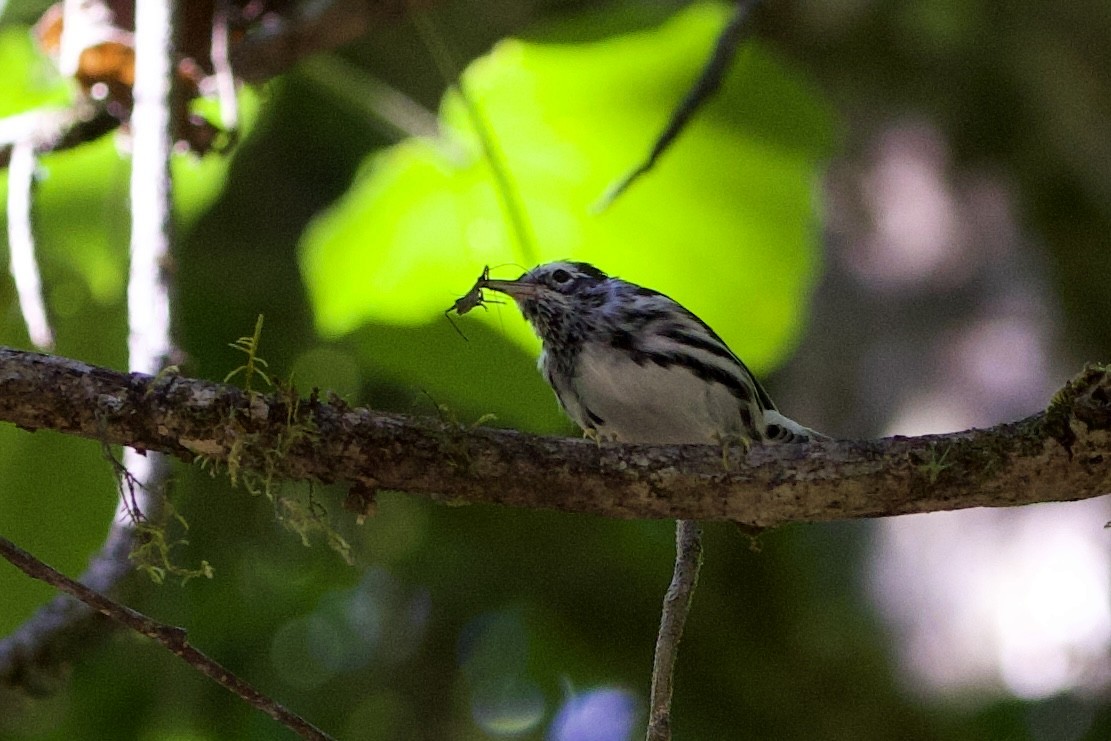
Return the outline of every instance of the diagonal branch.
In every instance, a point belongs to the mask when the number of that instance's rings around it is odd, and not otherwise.
[[[54,586],[99,613],[159,643],[203,674],[292,730],[303,738],[319,741],[330,741],[331,737],[307,721],[264,694],[189,643],[184,629],[158,622],[101,594],[85,585],[62,574],[5,538],[0,537],[0,555],[28,575]]]
[[[378,488],[396,489],[430,498],[587,513],[620,518],[660,518],[742,522],[762,528],[792,522],[884,516],[982,506],[1008,506],[1089,498],[1111,492],[1111,369],[1091,366],[1060,390],[1046,412],[991,428],[920,437],[751,447],[742,462],[724,468],[721,450],[714,446],[598,445],[590,441],[534,436],[508,430],[463,428],[418,418],[349,407],[342,402],[247,393],[223,384],[175,376],[130,375],[54,356],[0,348],[0,419],[30,430],[46,428],[191,460],[198,456],[285,478],[347,483],[363,498]]]
[[[602,210],[608,207],[638,179],[653,169],[657,162],[683,131],[695,113],[714,96],[720,87],[737,52],[739,44],[749,31],[748,18],[760,0],[735,0],[734,12],[718,36],[710,57],[703,66],[701,73],[683,99],[673,111],[669,120],[658,136],[645,159],[621,179],[613,184],[594,206],[595,210]]]

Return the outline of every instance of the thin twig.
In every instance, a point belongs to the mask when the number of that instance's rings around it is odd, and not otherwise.
[[[299,65],[298,73],[310,79],[318,88],[357,110],[360,114],[369,115],[372,122],[379,123],[384,135],[392,138],[411,137],[436,138],[439,134],[439,125],[436,114],[396,88],[381,80],[374,77],[366,70],[357,66],[334,54],[322,54],[306,60]]]
[[[536,247],[519,190],[510,173],[506,159],[498,144],[492,128],[478,105],[466,89],[459,67],[446,43],[430,17],[424,12],[412,6],[412,0],[408,0],[413,20],[445,83],[455,88],[473,127],[478,141],[495,182],[505,216],[509,221],[520,252],[521,261],[529,266],[538,262]]]
[[[17,293],[20,308],[31,342],[40,349],[48,350],[53,347],[54,337],[47,314],[42,292],[42,280],[35,252],[35,243],[32,225],[32,198],[36,160],[33,142],[29,138],[13,144],[9,166],[7,215],[10,262],[9,267]]]
[[[717,92],[736,53],[737,48],[747,29],[746,22],[752,9],[758,4],[759,0],[736,0],[733,14],[717,38],[711,57],[704,66],[700,76],[674,111],[668,123],[655,142],[647,158],[637,167],[609,188],[591,210],[601,211],[608,207],[638,178],[652,169],[660,157],[684,129],[692,116]]]
[[[680,642],[688,615],[702,562],[702,531],[698,521],[678,520],[676,524],[676,557],[672,579],[664,598],[654,657],[649,705],[649,719],[646,736],[647,741],[671,741],[670,719],[674,671]]]
[[[261,692],[189,643],[184,629],[159,622],[83,585],[59,572],[0,535],[0,555],[31,577],[47,583],[65,592],[94,610],[118,623],[158,642],[191,666],[305,739],[327,740],[332,737]]]

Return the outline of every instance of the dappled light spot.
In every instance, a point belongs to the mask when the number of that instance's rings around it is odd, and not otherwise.
[[[271,650],[272,661],[283,680],[295,686],[313,688],[340,674],[364,670],[368,665],[391,666],[410,658],[423,639],[430,610],[428,593],[423,589],[408,589],[382,568],[373,568],[368,570],[356,588],[328,593],[312,612],[289,620],[276,631]]]
[[[465,678],[473,721],[485,732],[500,736],[513,736],[527,732],[538,726],[544,718],[546,707],[544,696],[536,683],[528,676],[528,635],[521,616],[512,611],[485,614],[471,622],[464,630],[459,642],[460,667]]]
[[[883,522],[879,545],[884,557],[872,563],[871,589],[880,608],[902,633],[903,660],[915,685],[923,693],[956,696],[974,689],[1008,693],[1026,699],[1041,699],[1072,690],[1098,691],[1111,683],[1111,587],[1106,576],[1111,569],[1111,553],[1102,524],[1108,519],[1108,504],[1100,499],[1073,503],[1035,506],[1013,511],[976,510],[904,517]]]
[[[627,690],[609,687],[603,687],[568,697],[554,718],[547,737],[549,741],[626,741],[634,737],[640,714],[638,698]]]

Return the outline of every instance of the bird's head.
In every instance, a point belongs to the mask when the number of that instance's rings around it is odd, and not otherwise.
[[[604,272],[585,262],[559,261],[540,265],[526,272],[515,280],[486,279],[481,286],[509,295],[514,299],[523,314],[544,341],[555,340],[576,325],[586,322],[602,308],[608,298],[610,278]]]

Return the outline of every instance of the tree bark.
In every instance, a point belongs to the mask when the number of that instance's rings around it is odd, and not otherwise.
[[[1091,498],[1111,491],[1111,374],[1104,367],[1089,367],[1057,393],[1046,411],[1013,423],[943,435],[753,447],[746,452],[702,445],[660,446],[596,443],[585,440],[534,436],[508,430],[468,427],[349,406],[340,400],[299,399],[292,393],[263,394],[213,382],[170,375],[126,374],[55,356],[0,348],[0,419],[30,430],[49,429],[191,460],[201,456],[239,470],[283,478],[349,483],[355,496],[369,502],[377,488],[394,489],[434,499],[552,509],[621,518],[669,518],[740,522],[763,528],[794,522],[884,516],[982,506],[1007,506]]]

